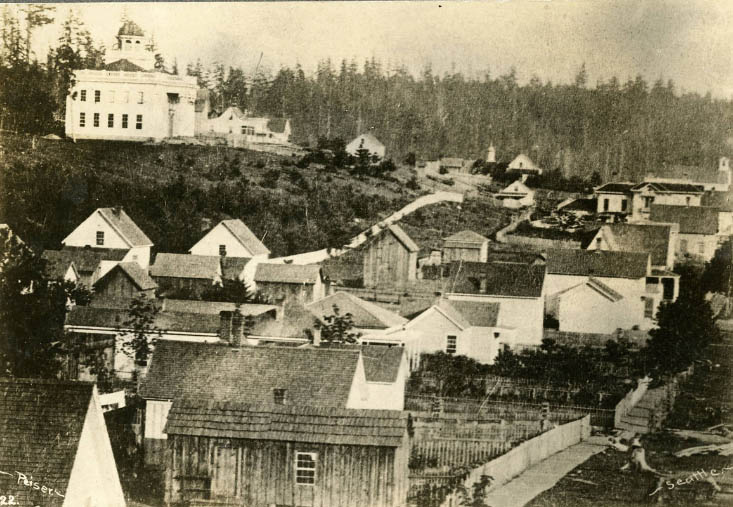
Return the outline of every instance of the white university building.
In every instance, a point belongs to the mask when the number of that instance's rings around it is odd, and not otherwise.
[[[137,141],[153,140],[157,141],[172,137],[193,137],[195,133],[195,104],[198,87],[196,77],[167,74],[154,70],[154,55],[146,46],[145,35],[141,28],[132,21],[126,21],[118,31],[116,47],[109,52],[105,70],[81,70],[75,72],[75,83],[66,100],[65,132],[67,136],[76,139],[130,140]]]

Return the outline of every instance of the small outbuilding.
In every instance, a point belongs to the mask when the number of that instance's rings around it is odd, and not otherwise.
[[[386,152],[386,146],[378,140],[373,134],[366,133],[360,135],[346,145],[345,149],[347,153],[353,156],[357,156],[359,151],[365,149],[368,151],[370,156],[376,155],[380,159],[384,159]]]
[[[487,262],[489,239],[475,232],[468,230],[464,230],[443,239],[442,256],[442,263],[449,263],[455,261]]]
[[[409,282],[414,281],[416,277],[418,246],[399,225],[394,224],[382,230],[369,242],[364,253],[363,262],[364,272],[363,276],[364,286],[368,288],[390,286],[404,286]]]

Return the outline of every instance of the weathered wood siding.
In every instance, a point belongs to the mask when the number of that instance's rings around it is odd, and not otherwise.
[[[214,283],[214,280],[176,277],[153,277],[157,284],[161,293],[183,291],[181,290],[191,291],[192,294],[199,296],[205,291],[211,288]]]
[[[443,263],[449,263],[455,261],[482,262],[481,255],[481,248],[455,247],[444,246],[442,255]]]
[[[95,293],[100,296],[122,298],[130,298],[142,293],[149,297],[154,297],[154,290],[141,291],[130,279],[129,277],[122,273],[118,270],[101,280],[95,287]]]
[[[405,285],[407,282],[415,279],[417,262],[417,252],[410,252],[389,230],[385,230],[373,241],[368,245],[364,255],[363,274],[364,285],[369,288],[383,286]]]
[[[273,505],[306,507],[310,506],[327,507],[393,507],[405,505],[408,482],[408,452],[406,444],[400,448],[368,446],[309,444],[273,441],[237,440],[171,435],[169,439],[166,478],[166,502],[192,501],[197,498],[221,500],[224,505],[244,505],[255,507]],[[316,484],[312,485],[299,485],[295,483],[295,452],[317,452]],[[203,491],[210,486],[210,492]]]

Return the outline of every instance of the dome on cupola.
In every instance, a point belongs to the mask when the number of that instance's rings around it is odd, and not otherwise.
[[[144,33],[140,26],[133,22],[134,21],[126,20],[118,31],[118,36],[132,36],[143,37]]]

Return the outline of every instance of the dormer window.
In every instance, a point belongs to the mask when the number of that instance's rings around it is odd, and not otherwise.
[[[96,234],[96,245],[101,246],[105,245],[104,244],[104,231],[97,231]]]
[[[286,390],[281,388],[275,388],[277,389],[273,389],[273,398],[274,404],[283,405],[285,404],[286,392]]]

